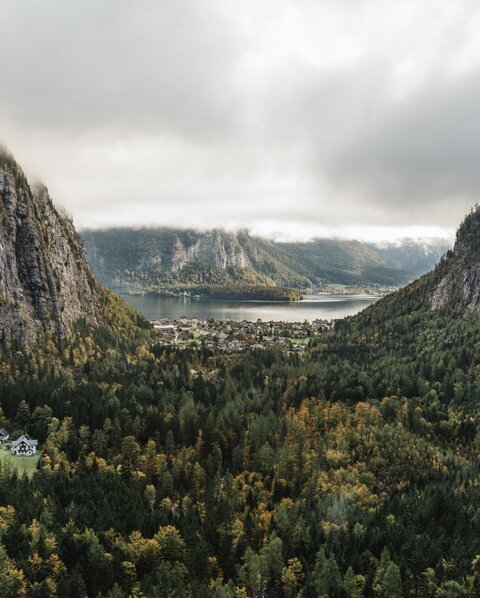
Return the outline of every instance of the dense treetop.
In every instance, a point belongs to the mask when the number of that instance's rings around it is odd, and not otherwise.
[[[480,501],[476,487],[479,473],[480,328],[477,317],[459,318],[422,308],[417,298],[426,293],[427,279],[402,292],[400,302],[392,297],[319,337],[303,357],[286,357],[276,349],[228,356],[205,350],[163,350],[150,343],[148,329],[138,333],[122,326],[95,328],[80,324],[70,342],[59,349],[47,340],[29,355],[4,346],[0,366],[1,424],[18,433],[26,429],[44,447],[39,470],[30,478],[18,478],[7,461],[2,461],[0,493],[1,595],[180,596],[356,596],[477,596],[480,585],[478,566]]]

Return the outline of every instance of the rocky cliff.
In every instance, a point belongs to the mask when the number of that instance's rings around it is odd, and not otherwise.
[[[41,330],[64,338],[74,322],[82,317],[91,324],[97,324],[101,318],[101,290],[94,278],[86,259],[83,247],[70,219],[56,210],[46,188],[42,186],[31,188],[22,170],[12,157],[2,151],[0,155],[0,339],[16,339],[25,344],[32,342]]]
[[[439,265],[436,270],[436,282],[431,297],[431,306],[435,309],[448,309],[457,313],[467,314],[474,313],[480,314],[480,207],[477,206],[465,219],[458,230],[454,248]]]
[[[176,272],[191,264],[197,264],[208,265],[215,269],[244,268],[252,266],[244,250],[234,235],[214,230],[199,236],[190,244],[183,244],[178,237],[172,249],[163,259],[165,269]],[[146,255],[142,261],[142,265],[149,267],[154,264],[162,265],[162,255]]]

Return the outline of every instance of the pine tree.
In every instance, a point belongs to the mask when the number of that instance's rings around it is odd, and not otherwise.
[[[382,553],[380,563],[376,573],[373,588],[375,596],[379,598],[402,598],[403,594],[402,589],[402,582],[399,567],[391,560],[389,552],[387,547],[385,547]]]
[[[26,427],[30,421],[31,413],[30,408],[28,404],[24,399],[19,403],[16,415],[16,419],[18,423],[22,426]]]
[[[348,598],[362,598],[364,594],[365,578],[363,575],[356,575],[350,566],[345,575],[344,580],[344,587]]]
[[[343,588],[340,572],[338,565],[333,554],[326,558],[325,549],[323,546],[317,554],[315,566],[313,574],[313,582],[319,597],[336,598],[340,598],[342,594]]]

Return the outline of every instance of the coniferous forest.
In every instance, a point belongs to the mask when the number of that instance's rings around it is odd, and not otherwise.
[[[387,2],[376,0],[156,0],[130,1],[0,0],[0,598],[480,598],[480,203],[480,2],[439,0]]]
[[[432,275],[354,317],[338,322],[334,330],[318,335],[304,355],[286,356],[276,349],[227,355],[204,349],[167,350],[154,344],[147,322],[134,325],[117,313],[115,324],[92,327],[80,322],[70,340],[59,344],[46,336],[30,351],[4,341],[0,357],[1,424],[30,433],[44,448],[38,468],[31,477],[20,476],[4,461],[0,471],[0,593],[2,597],[252,596],[291,597],[451,597],[480,595],[480,330],[478,318],[425,309],[423,299]]]

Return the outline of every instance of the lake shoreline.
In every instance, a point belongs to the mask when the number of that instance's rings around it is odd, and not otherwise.
[[[289,322],[339,319],[353,315],[379,300],[379,296],[363,295],[304,295],[302,301],[297,302],[279,301],[217,299],[186,297],[161,297],[153,295],[134,295],[126,293],[119,293],[123,298],[150,320],[178,320],[183,317],[189,318],[196,317],[202,320],[212,319],[219,320],[249,321],[254,322],[258,319],[266,321]]]
[[[287,287],[280,287],[257,285],[243,285],[238,286],[218,285],[174,286],[168,288],[136,289],[114,285],[111,289],[121,295],[125,294],[137,296],[168,297],[200,299],[230,301],[246,301],[250,300],[280,302],[295,302],[302,301],[303,296],[300,290]]]

